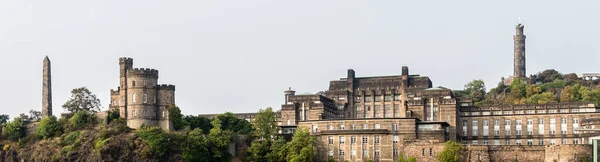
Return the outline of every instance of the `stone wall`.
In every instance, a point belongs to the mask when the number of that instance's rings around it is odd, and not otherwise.
[[[534,146],[518,146],[514,145],[510,146],[494,146],[472,145],[464,146],[464,151],[461,157],[461,161],[481,162],[494,161],[498,162],[505,161],[542,161],[551,162],[555,160],[558,162],[565,162],[580,161],[584,158],[590,159],[592,156],[592,149],[591,145],[556,145]],[[412,154],[406,154],[419,158],[419,156],[414,156],[414,152],[420,153],[419,147],[417,150],[406,151]],[[431,158],[421,156],[424,161],[431,161]],[[440,144],[441,150],[438,149],[434,146],[429,146],[437,150],[442,151],[444,146]],[[415,148],[418,146],[411,146],[409,147],[405,147],[405,152],[407,148]]]

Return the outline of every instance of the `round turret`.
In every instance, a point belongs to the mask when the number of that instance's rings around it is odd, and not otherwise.
[[[158,70],[146,68],[134,68],[127,71],[127,81],[128,83],[127,96],[128,125],[133,128],[138,128],[142,125],[158,125],[157,121],[159,117],[159,110],[156,106],[158,102],[157,99],[158,93],[157,86],[158,74]]]

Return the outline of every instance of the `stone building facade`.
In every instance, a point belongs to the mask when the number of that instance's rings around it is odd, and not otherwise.
[[[175,104],[175,86],[167,84],[158,84],[158,70],[146,68],[133,68],[133,58],[119,58],[120,72],[120,86],[115,90],[111,89],[110,92],[111,98],[110,109],[112,110],[119,111],[121,117],[126,118],[128,126],[135,129],[139,128],[143,125],[150,126],[158,126],[166,130],[172,130],[172,124],[169,119],[169,113],[168,109],[170,105]]]
[[[528,105],[497,105],[475,106],[472,101],[456,98],[451,90],[443,87],[434,87],[429,77],[410,74],[408,67],[403,66],[400,75],[365,77],[357,77],[354,70],[349,69],[346,77],[329,82],[329,89],[321,93],[296,95],[292,89],[284,91],[285,100],[281,107],[280,124],[283,134],[290,135],[298,129],[306,129],[317,138],[317,161],[326,161],[330,159],[337,161],[397,161],[400,156],[416,158],[420,161],[436,161],[436,157],[443,149],[444,142],[450,140],[461,142],[466,148],[460,159],[465,161],[570,161],[591,156],[590,138],[598,136],[596,131],[587,131],[581,128],[595,128],[600,122],[600,107],[591,103],[563,103]],[[525,54],[523,25],[519,24],[514,38],[515,44],[515,66],[513,78],[525,78]]]

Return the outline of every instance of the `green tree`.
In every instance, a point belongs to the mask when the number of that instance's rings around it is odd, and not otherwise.
[[[556,102],[556,98],[552,92],[543,92],[545,93],[537,94],[533,95],[527,99],[526,103],[529,104],[541,104],[552,103]]]
[[[69,120],[70,125],[74,127],[75,128],[81,128],[87,125],[93,121],[93,117],[92,114],[91,114],[86,111],[78,111],[73,114],[73,115]]]
[[[542,90],[541,86],[533,84],[530,84],[526,86],[526,96],[524,97],[528,98],[534,95],[539,94],[543,91]]]
[[[178,130],[184,127],[184,126],[188,124],[183,120],[183,116],[179,107],[173,104],[169,106],[169,118],[173,124],[174,129],[177,130]]]
[[[537,74],[536,80],[537,82],[546,83],[551,82],[557,79],[562,80],[564,76],[557,71],[553,69],[548,69],[543,71],[542,72]]]
[[[210,131],[208,136],[210,147],[211,152],[212,150],[212,154],[215,159],[220,159],[224,158],[228,154],[226,150],[227,149],[227,145],[230,141],[232,136],[232,134],[231,130],[222,130],[220,118],[216,118],[210,123],[214,126],[213,127]],[[217,160],[220,161],[222,160]]]
[[[408,162],[416,162],[416,158],[414,157],[409,157],[408,160]]]
[[[24,121],[23,119],[19,117],[15,117],[13,120],[7,123],[5,129],[7,138],[11,140],[15,141],[24,136],[25,134],[25,130]]]
[[[586,90],[588,88],[580,85],[580,84],[576,84],[572,86],[565,86],[561,92],[560,97],[560,101],[563,102],[573,102],[582,101],[583,97],[582,92],[583,94]]]
[[[101,105],[99,99],[85,87],[80,87],[82,88],[77,88],[72,90],[71,93],[71,97],[66,103],[62,105],[63,108],[68,110],[70,112],[84,111],[93,112],[98,112]]]
[[[221,121],[221,125],[223,130],[230,130],[235,133],[238,134],[246,135],[251,133],[252,131],[252,125],[247,121],[246,120],[237,118],[234,114],[230,112],[226,112],[226,113],[218,115],[216,118],[217,118]]]
[[[444,162],[458,162],[459,160],[459,155],[462,148],[462,145],[459,143],[449,140],[444,145],[444,149],[437,157],[438,160]]]
[[[42,118],[37,128],[35,133],[38,138],[41,138],[45,139],[46,138],[60,135],[61,131],[61,126],[58,122],[56,117],[54,116],[48,116]]]
[[[190,130],[193,130],[197,128],[201,129],[203,133],[207,133],[206,134],[212,129],[211,120],[205,117],[201,116],[186,115],[183,119],[185,120],[185,122],[189,124]]]
[[[468,96],[472,98],[473,102],[475,102],[475,103],[483,101],[485,97],[486,91],[485,84],[483,80],[479,79],[478,80],[474,80],[468,83],[464,86],[464,93]]]
[[[9,115],[3,114],[1,115],[0,116],[0,125],[2,125],[8,122],[9,118]]]
[[[287,151],[287,147],[286,149],[287,143],[286,139],[280,138],[273,142],[273,143],[270,147],[270,152],[267,153],[266,158],[268,162],[284,162],[286,161]]]
[[[142,140],[148,144],[149,148],[150,149],[144,150],[144,152],[145,156],[156,157],[162,157],[168,150],[170,146],[170,143],[171,139],[161,128],[157,127],[143,127],[137,131],[137,133]]]
[[[306,162],[313,161],[314,158],[316,153],[314,148],[316,144],[316,138],[310,135],[308,130],[306,129],[298,129],[300,130],[296,131],[292,138],[292,141],[287,144],[286,149],[287,147],[286,159],[287,161],[292,162]]]
[[[267,153],[270,152],[270,148],[275,138],[278,134],[279,128],[276,122],[275,113],[270,107],[264,110],[262,108],[256,115],[254,122],[251,124],[254,129],[253,133],[254,141],[252,141],[251,145],[247,152],[249,155],[247,161],[260,161],[266,158]]]
[[[182,151],[183,151],[182,155],[186,161],[203,162],[209,162],[211,158],[210,151],[208,147],[208,142],[207,138],[203,134],[201,129],[196,128],[188,133],[186,140],[185,146]]]
[[[510,86],[510,94],[507,98],[507,102],[511,104],[522,104],[525,102],[526,92],[527,83],[523,82],[520,78],[515,78],[512,82]]]

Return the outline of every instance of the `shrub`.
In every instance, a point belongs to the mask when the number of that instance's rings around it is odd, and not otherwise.
[[[6,134],[7,138],[11,140],[16,141],[20,138],[22,138],[25,134],[25,129],[23,119],[22,119],[19,117],[15,117],[13,120],[13,121],[7,123],[6,126]]]
[[[110,124],[112,121],[120,119],[120,115],[119,110],[113,109],[115,110],[112,110],[108,111],[107,119]]]
[[[2,150],[5,151],[9,150],[10,149],[10,145],[8,144],[6,144],[4,145]]]
[[[149,145],[150,149],[144,151],[147,156],[149,156],[162,157],[167,151],[169,147],[170,138],[169,137],[161,128],[157,127],[143,127],[137,131],[139,137]]]
[[[416,162],[416,158],[414,157],[409,157],[408,160],[410,162]]]
[[[444,146],[444,149],[437,157],[439,161],[450,162],[458,162],[459,159],[458,159],[461,148],[462,150],[462,145],[459,143],[450,140],[446,142]]]
[[[57,120],[55,116],[49,116],[47,117],[43,117],[40,122],[38,128],[37,126],[36,131],[35,133],[38,138],[46,138],[56,136],[60,134],[61,128],[61,127]]]
[[[77,140],[78,142],[78,137],[84,132],[82,131],[77,131],[73,132],[68,133],[70,134],[63,135],[61,142],[57,143],[61,146],[71,145],[76,143]]]
[[[88,113],[85,111],[78,111],[69,119],[69,123],[75,128],[81,128],[90,123],[91,123],[92,119],[92,115]]]
[[[97,140],[96,140],[94,144],[94,148],[97,150],[101,149],[109,140],[110,139],[103,139],[105,140],[99,139]]]
[[[169,108],[169,119],[172,121],[174,129],[177,130],[178,130],[182,128],[186,125],[188,124],[186,122],[183,118],[183,114],[182,116],[181,111],[179,107],[174,105],[170,105]]]

